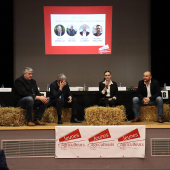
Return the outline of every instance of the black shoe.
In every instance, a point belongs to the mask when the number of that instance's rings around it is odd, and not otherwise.
[[[73,118],[69,121],[72,123],[81,123],[82,121],[77,120],[77,118]]]
[[[58,124],[63,124],[62,120],[58,120]]]

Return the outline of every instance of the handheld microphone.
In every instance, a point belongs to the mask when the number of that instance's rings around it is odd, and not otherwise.
[[[110,80],[106,79],[106,83],[107,82]],[[106,85],[107,90],[108,89],[108,85]]]

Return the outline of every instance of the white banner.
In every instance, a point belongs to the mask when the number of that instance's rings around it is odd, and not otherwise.
[[[132,157],[145,158],[145,125],[119,125],[117,126],[56,126],[55,129],[56,144],[55,151],[55,158],[111,158],[123,158],[128,157],[126,158]]]

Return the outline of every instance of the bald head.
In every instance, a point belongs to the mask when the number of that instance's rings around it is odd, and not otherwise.
[[[151,73],[150,71],[146,71],[145,73],[144,71],[143,78],[143,79],[145,83],[149,83],[151,79],[152,78]]]

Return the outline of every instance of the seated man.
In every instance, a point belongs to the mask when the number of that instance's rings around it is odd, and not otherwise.
[[[72,98],[69,87],[69,85],[66,81],[66,76],[62,73],[63,74],[59,74],[57,80],[52,83],[51,82],[50,89],[50,95],[51,103],[55,108],[56,106],[58,117],[58,124],[62,124],[63,123],[61,118],[62,112],[62,107],[71,107],[72,109],[72,116],[70,122],[73,123],[81,123],[81,121],[79,121],[76,119],[77,111],[77,102],[75,98]]]
[[[39,92],[37,86],[36,82],[33,78],[32,80],[33,69],[29,67],[25,67],[24,72],[23,70],[23,75],[16,79],[14,85],[14,103],[16,107],[20,107],[26,109],[27,119],[27,125],[30,126],[41,125],[45,125],[45,123],[41,122],[41,119],[46,108],[47,107],[48,99]],[[38,110],[33,123],[32,115],[33,109],[37,108],[38,106]]]
[[[6,159],[5,155],[3,150],[0,149],[0,170],[9,170],[7,166]]]
[[[133,100],[133,104],[135,116],[135,119],[132,120],[132,122],[140,122],[141,120],[140,118],[139,107],[140,103],[142,105],[157,105],[158,111],[158,121],[159,123],[163,123],[162,117],[163,107],[163,100],[161,96],[161,91],[159,83],[157,80],[152,79],[151,72],[147,71],[143,73],[143,80],[139,81],[137,93],[137,97],[134,97]]]

